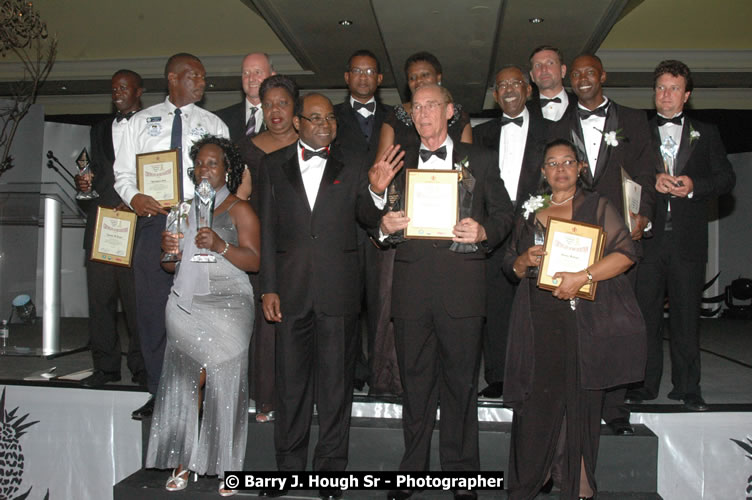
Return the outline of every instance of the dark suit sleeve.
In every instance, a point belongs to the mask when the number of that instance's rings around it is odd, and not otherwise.
[[[643,111],[636,110],[634,114],[634,125],[629,132],[629,139],[632,152],[626,160],[624,167],[634,181],[641,185],[640,215],[647,217],[651,221],[655,221],[655,187],[656,177],[655,173],[658,167],[658,159],[651,146],[651,137],[646,115]]]
[[[356,217],[359,223],[363,225],[369,235],[374,236],[378,239],[378,229],[381,217],[386,211],[386,207],[383,209],[377,209],[370,192],[367,171],[361,168],[359,171],[359,185],[356,203]]]
[[[731,191],[735,185],[736,177],[731,165],[727,157],[718,129],[713,125],[706,125],[698,141],[706,140],[709,148],[708,161],[707,168],[703,170],[703,175],[699,175],[691,176],[693,184],[693,200],[701,200],[716,197]]]
[[[101,193],[105,190],[106,177],[104,163],[107,161],[103,141],[103,135],[104,122],[100,122],[90,129],[90,145],[91,149],[90,162],[90,168],[93,175],[92,182],[92,186],[94,190]],[[110,179],[110,183],[114,183],[114,179]]]
[[[270,179],[269,168],[274,168],[279,166],[268,166],[265,158],[261,163],[259,179],[259,202],[261,218],[261,256],[259,297],[266,293],[278,293],[276,277],[276,233],[277,229],[273,187]]]
[[[480,157],[485,166],[485,176],[483,184],[483,196],[486,217],[483,221],[479,221],[485,229],[487,237],[487,243],[489,250],[498,247],[505,239],[513,227],[513,208],[508,194],[501,179],[497,160],[494,159],[495,155],[491,151],[483,149],[476,149],[476,155]]]

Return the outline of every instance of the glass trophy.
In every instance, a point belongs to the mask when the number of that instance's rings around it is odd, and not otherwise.
[[[667,135],[660,147],[660,150],[664,165],[664,170],[667,175],[675,176],[675,165],[678,149],[678,145],[671,136]]]
[[[204,228],[212,228],[215,195],[217,195],[207,179],[203,179],[196,189],[195,195],[193,203],[196,214],[197,226],[197,230]],[[217,262],[216,257],[210,253],[200,251],[191,258],[191,262],[200,262],[213,263]]]
[[[387,189],[387,207],[388,211],[398,211],[402,209],[401,199],[401,195],[394,182],[392,182]],[[387,236],[384,241],[390,244],[397,244],[405,241],[404,234],[404,230],[401,230]]]
[[[85,192],[81,191],[77,193],[76,198],[78,200],[88,200],[98,198],[99,194],[94,190],[91,183],[92,179],[89,156],[85,147],[78,157],[76,161],[79,171],[80,176],[87,179],[91,186],[89,190]]]
[[[182,202],[171,208],[166,220],[166,231],[176,235],[180,234],[185,228],[190,205],[186,202]],[[175,262],[179,260],[179,254],[166,253],[162,258],[162,262]],[[179,253],[183,251],[184,243],[184,238],[178,238],[179,248]]]

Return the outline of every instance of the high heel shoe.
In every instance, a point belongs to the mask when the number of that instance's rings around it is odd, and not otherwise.
[[[220,479],[220,484],[218,490],[219,495],[223,497],[228,497],[237,494],[238,490],[231,489],[227,489],[225,483],[224,479]]]
[[[173,469],[171,476],[168,479],[165,485],[165,489],[168,491],[178,491],[182,490],[186,488],[192,472],[188,469],[183,469],[179,472],[177,472],[177,469]],[[194,476],[194,482],[196,482],[198,478],[197,473]]]

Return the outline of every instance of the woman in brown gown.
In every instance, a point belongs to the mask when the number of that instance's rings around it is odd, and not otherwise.
[[[297,141],[298,135],[292,124],[295,103],[299,94],[298,87],[292,79],[282,75],[273,75],[264,80],[260,87],[259,92],[266,130],[251,138],[245,137],[238,144],[241,156],[246,165],[242,183],[238,189],[237,196],[242,199],[249,199],[254,210],[258,213],[258,191],[252,189],[259,178],[259,171],[264,156],[287,146]],[[274,326],[266,321],[261,310],[260,296],[255,302],[256,310],[256,321],[251,342],[249,379],[250,377],[251,397],[255,400],[256,422],[269,422],[274,420],[274,381],[275,377],[274,350]],[[254,273],[250,278],[255,290],[258,285],[258,274]]]
[[[395,350],[393,325],[391,321],[391,299],[392,277],[395,251],[395,247],[389,247],[380,252],[378,264],[380,308],[377,319],[376,336],[374,340],[373,358],[370,362],[371,376],[369,385],[371,394],[401,394],[402,390]],[[419,147],[420,140],[411,118],[411,105],[409,101],[394,107],[382,124],[376,158],[381,158],[389,147],[397,143],[402,149]],[[441,84],[443,75],[441,64],[435,56],[427,52],[418,52],[407,59],[404,66],[405,74],[411,94],[420,87],[426,84]],[[453,141],[472,143],[472,133],[469,114],[463,110],[460,104],[454,103],[454,115],[450,118],[448,132]]]
[[[560,488],[562,499],[592,498],[596,490],[594,475],[600,434],[601,409],[604,389],[641,379],[644,368],[645,354],[645,328],[632,289],[624,273],[637,259],[629,231],[614,207],[596,193],[578,189],[579,171],[588,167],[578,160],[574,146],[567,141],[557,140],[547,145],[542,170],[550,201],[536,210],[523,205],[525,212],[518,220],[505,250],[504,271],[512,280],[523,280],[516,292],[510,320],[506,362],[504,401],[514,409],[507,487],[510,499],[533,499],[551,481]],[[545,231],[550,216],[602,226],[607,234],[604,258],[580,272],[558,272],[552,277],[560,283],[554,292],[538,288],[535,273],[545,252],[538,239]],[[575,298],[577,291],[588,282],[598,282],[594,301]]]

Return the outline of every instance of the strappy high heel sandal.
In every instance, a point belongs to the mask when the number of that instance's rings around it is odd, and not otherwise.
[[[220,484],[218,490],[219,495],[223,497],[227,497],[235,495],[238,491],[238,490],[231,489],[227,489],[225,483],[224,479],[220,479]]]
[[[178,491],[182,490],[186,488],[191,476],[191,471],[188,469],[183,469],[179,472],[177,472],[177,469],[173,469],[172,473],[165,484],[165,489],[168,491]],[[196,482],[198,478],[197,474],[194,474],[194,482]]]

